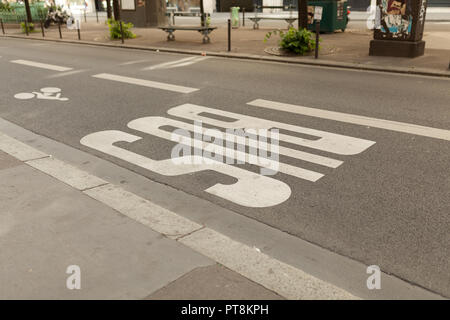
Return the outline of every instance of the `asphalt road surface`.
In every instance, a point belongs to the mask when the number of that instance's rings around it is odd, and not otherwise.
[[[0,116],[27,129],[121,165],[150,179],[170,186],[257,220],[365,264],[380,266],[381,270],[450,298],[450,84],[449,79],[247,61],[64,44],[24,40],[2,39],[0,43]],[[261,176],[257,165],[243,164],[224,166],[215,169],[205,164],[180,169],[168,162],[176,142],[170,141],[170,132],[183,123],[192,124],[194,118],[202,119],[206,128],[280,128],[280,171],[272,176]]]

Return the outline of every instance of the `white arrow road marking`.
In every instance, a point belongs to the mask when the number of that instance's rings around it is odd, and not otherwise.
[[[66,71],[73,70],[73,68],[66,67],[48,64],[37,62],[26,60],[12,60],[11,63],[14,63],[29,66],[46,69],[56,71],[62,72]]]
[[[202,157],[196,156],[183,156],[182,163],[175,165],[171,159],[157,161],[113,145],[120,141],[132,143],[141,139],[140,137],[116,130],[109,130],[90,134],[82,138],[80,143],[86,146],[113,156],[159,174],[169,176],[175,176],[202,171],[209,170],[215,171],[235,178],[237,182],[227,185],[218,183],[204,191],[243,206],[252,207],[267,207],[279,204],[287,200],[291,194],[291,190],[289,186],[283,182],[278,180],[223,163],[216,162],[212,164],[205,164],[206,160]],[[194,163],[202,163],[200,166]]]
[[[400,122],[362,116],[325,110],[306,107],[259,99],[257,99],[246,104],[253,106],[264,108],[309,116],[338,121],[348,123],[366,126],[383,129],[399,132],[446,140],[450,140],[450,130],[441,129]]]
[[[191,65],[198,62],[202,61],[210,57],[198,56],[194,56],[196,57],[190,57],[181,59],[174,61],[159,64],[141,69],[144,70],[167,69],[185,66]]]
[[[194,92],[200,89],[194,88],[181,86],[165,83],[147,80],[128,77],[105,73],[101,74],[94,75],[91,77],[102,79],[120,82],[142,86],[159,89],[176,92],[183,93],[189,93]]]

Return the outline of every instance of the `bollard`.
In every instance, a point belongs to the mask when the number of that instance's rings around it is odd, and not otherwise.
[[[244,7],[242,12],[243,14],[242,22],[242,26],[245,27],[245,9]]]
[[[96,19],[97,23],[99,23],[98,12],[96,9]]]
[[[45,37],[44,28],[43,24],[43,20],[41,20],[40,23],[42,35],[42,37]]]
[[[120,27],[121,37],[121,41],[123,45],[124,43],[124,34],[123,29],[122,22],[123,21],[119,20]]]
[[[228,51],[231,51],[231,19],[228,19]]]
[[[27,37],[29,35],[28,28],[28,24],[26,18],[24,22],[25,26],[25,30]]]
[[[80,21],[78,20],[76,20],[76,24],[78,36],[78,40],[81,40],[80,27]]]
[[[2,30],[2,33],[5,34],[4,26],[3,21],[0,17],[0,22]]]
[[[316,36],[315,53],[315,59],[318,59],[319,47],[319,42],[320,26],[320,20],[316,20]]]
[[[84,22],[86,23],[87,22],[86,11],[85,9],[84,11]]]
[[[58,20],[58,27],[60,39],[62,39],[61,23],[62,22]]]

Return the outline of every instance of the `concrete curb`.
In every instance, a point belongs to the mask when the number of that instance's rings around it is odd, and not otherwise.
[[[202,51],[196,50],[180,49],[176,49],[160,47],[152,47],[132,45],[107,43],[101,43],[92,41],[74,40],[39,38],[35,38],[17,35],[3,35],[3,37],[12,38],[37,40],[40,41],[48,41],[66,43],[89,45],[129,49],[142,50],[183,54],[190,54],[194,55],[205,54],[208,56],[261,61],[285,63],[313,66],[330,67],[344,69],[384,72],[406,74],[428,76],[450,78],[450,69],[447,71],[443,71],[425,68],[386,67],[384,66],[368,65],[357,63],[329,61],[330,60],[314,60],[304,61],[283,57],[275,57],[258,55],[235,53]]]

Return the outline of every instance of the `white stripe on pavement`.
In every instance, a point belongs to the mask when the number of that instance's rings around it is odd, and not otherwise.
[[[148,67],[141,69],[144,70],[166,69],[172,68],[190,65],[203,60],[207,59],[209,57],[199,56],[193,56],[195,57],[190,57],[177,60],[163,63]]]
[[[209,228],[205,228],[179,239],[180,242],[198,252],[218,262],[228,268],[267,288],[288,299],[302,300],[319,299],[359,299],[346,291],[331,284],[321,280],[301,270],[273,258],[255,249],[234,240]]]
[[[117,186],[109,184],[84,191],[88,196],[101,202],[132,219],[141,223],[154,230],[171,238],[175,239],[179,237],[193,232],[202,228],[203,226],[196,223],[172,212],[151,202],[125,190]]]
[[[360,125],[383,129],[405,133],[446,140],[450,141],[450,130],[435,128],[400,122],[350,114],[306,107],[261,99],[257,99],[246,104],[253,106],[298,114],[314,117]]]
[[[72,70],[74,68],[65,67],[61,66],[53,65],[42,63],[26,60],[12,60],[11,63],[14,63],[29,66],[46,69],[60,72]]]
[[[149,60],[132,60],[134,61],[130,61],[119,64],[120,66],[124,66],[136,64],[146,62]]]
[[[165,90],[182,93],[189,93],[194,92],[200,89],[194,88],[181,86],[165,83],[147,80],[128,77],[105,73],[94,75],[91,77],[108,80],[126,83],[147,87]]]
[[[47,157],[50,156],[33,148],[15,139],[1,133],[0,134],[0,149],[14,157],[22,161],[25,161]]]
[[[84,190],[98,186],[105,185],[107,182],[99,178],[84,171],[78,169],[66,163],[56,159],[49,157],[40,159],[27,161],[25,162],[32,167],[45,173],[79,190]]]
[[[47,77],[47,78],[51,79],[52,78],[58,78],[66,76],[69,76],[75,74],[81,73],[87,71],[87,69],[82,69],[84,70],[74,70],[66,72],[54,74]]]

